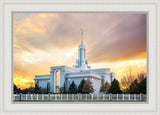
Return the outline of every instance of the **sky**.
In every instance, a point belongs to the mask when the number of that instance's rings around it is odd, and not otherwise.
[[[133,74],[142,73],[146,73],[147,62],[146,39],[146,14],[138,13],[140,14],[132,13],[13,13],[13,63],[14,69],[13,78],[14,82],[18,87],[22,89],[30,87],[34,83],[34,79],[35,75],[49,74],[50,70],[50,67],[64,65],[72,67],[75,63],[75,61],[78,57],[78,46],[81,40],[81,33],[80,29],[83,28],[83,41],[86,47],[86,54],[89,66],[93,69],[98,68],[110,68],[111,72],[115,72],[116,76],[116,79],[120,80],[122,77],[126,76],[128,72],[132,72]]]

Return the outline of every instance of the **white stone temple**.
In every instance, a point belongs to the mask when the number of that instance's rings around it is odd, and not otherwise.
[[[92,93],[100,93],[100,91],[101,85],[107,81],[110,83],[112,82],[115,77],[115,73],[111,72],[109,68],[105,68],[93,69],[92,70],[90,66],[88,66],[88,61],[86,58],[86,48],[83,42],[83,31],[81,28],[81,44],[79,45],[78,52],[78,60],[77,58],[76,63],[73,67],[63,66],[55,66],[50,68],[50,74],[48,75],[36,75],[34,81],[35,79],[35,84],[38,83],[38,85],[42,88],[46,88],[46,90],[48,85],[51,93],[59,93],[59,89],[64,86],[64,82],[65,83],[66,91],[68,90],[71,83],[74,79],[74,81],[77,86],[78,87],[82,79],[87,79],[91,80],[93,87],[95,91]]]

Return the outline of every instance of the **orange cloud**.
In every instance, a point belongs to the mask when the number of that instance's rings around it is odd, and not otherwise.
[[[121,61],[110,63],[99,63],[91,64],[92,68],[110,68],[111,70],[111,72],[115,72],[116,76],[116,80],[117,79],[120,81],[122,77],[123,77],[127,76],[131,71],[132,75],[137,75],[139,73],[146,73],[147,71],[147,62],[146,58],[142,59],[137,59],[129,60]]]
[[[30,87],[33,83],[34,85],[34,80],[32,79],[28,76],[24,74],[19,74],[15,72],[14,73],[14,80],[13,78],[14,84],[16,84],[17,87],[22,89]]]

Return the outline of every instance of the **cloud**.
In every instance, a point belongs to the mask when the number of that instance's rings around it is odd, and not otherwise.
[[[127,15],[127,14],[124,16],[114,17],[114,19],[109,21],[110,23],[106,29],[104,32],[102,29],[103,33],[102,34],[97,32],[97,36],[94,35],[91,39],[93,39],[93,41],[88,41],[93,44],[91,45],[89,45],[88,52],[88,58],[93,62],[99,62],[97,61],[105,62],[125,60],[131,58],[129,59],[134,59],[134,57],[139,55],[142,53],[146,52],[146,22],[145,15]],[[146,58],[145,54],[142,58]],[[99,55],[95,57],[94,55]],[[99,38],[96,40],[94,39]],[[97,38],[92,38],[95,37]]]
[[[40,14],[36,13],[30,17],[20,21],[20,23],[14,27],[16,35],[14,36],[18,39],[14,39],[14,44],[23,49],[31,52],[34,48],[36,49],[48,51],[51,49],[53,50],[62,49],[70,49],[76,46],[80,43],[80,28],[84,28],[84,41],[86,45],[88,53],[88,58],[92,61],[116,61],[120,59],[128,59],[128,57],[133,57],[133,55],[139,55],[143,52],[146,52],[146,14],[49,14]],[[96,59],[94,55],[99,55]]]

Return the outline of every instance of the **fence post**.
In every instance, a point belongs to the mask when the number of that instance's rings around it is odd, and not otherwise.
[[[15,100],[15,94],[13,94],[13,100]]]
[[[67,94],[67,101],[68,99],[68,92]]]
[[[99,100],[99,95],[97,93],[97,100]]]
[[[31,94],[31,100],[33,100],[33,94]]]
[[[103,93],[103,99],[104,101],[104,96],[105,96]]]
[[[19,95],[19,99],[21,102],[21,92]]]
[[[73,98],[74,95],[72,93],[72,101],[74,97]]]
[[[140,95],[140,101],[142,101],[142,92]]]
[[[55,94],[55,100],[57,100],[57,94]]]
[[[130,94],[128,94],[128,100],[130,100]]]
[[[123,95],[123,102],[124,100],[124,93]]]
[[[117,102],[118,100],[118,93],[117,95]]]
[[[110,100],[112,100],[112,94],[110,92]]]
[[[91,100],[93,100],[93,94],[91,94]]]
[[[61,95],[61,101],[62,99],[62,93]]]
[[[136,94],[134,94],[134,99],[136,102]]]
[[[26,94],[26,100],[28,100],[28,94]]]
[[[38,99],[38,93],[37,95],[37,101]]]
[[[110,92],[109,96],[109,100],[112,100],[112,94]]]
[[[44,100],[44,94],[42,94],[42,100]]]
[[[86,101],[87,99],[87,93],[86,95]]]
[[[48,100],[50,100],[50,93],[48,93]]]

